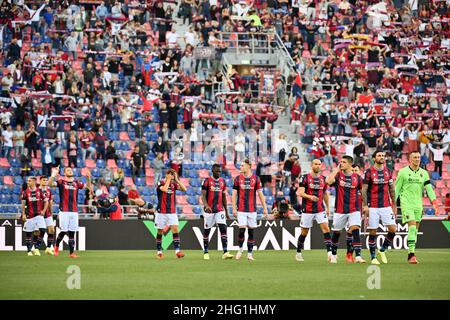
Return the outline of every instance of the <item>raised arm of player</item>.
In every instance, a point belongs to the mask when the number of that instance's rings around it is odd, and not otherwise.
[[[187,190],[183,183],[180,181],[177,173],[174,174],[174,179],[176,183],[177,183],[179,187],[182,192],[186,192]]]
[[[171,176],[167,175],[165,180],[165,184],[159,187],[162,192],[167,192],[169,188],[171,181]]]
[[[335,182],[336,175],[340,172],[340,170],[339,166],[335,168],[327,178],[326,181],[327,184],[331,186],[331,184],[332,186]]]
[[[57,175],[59,175],[59,165],[58,167],[52,168],[52,173],[49,179],[48,185],[50,186],[48,187],[52,187],[54,182],[54,180]]]

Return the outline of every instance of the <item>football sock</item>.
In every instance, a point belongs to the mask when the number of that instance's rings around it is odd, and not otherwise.
[[[179,252],[180,250],[180,241],[179,234],[177,233],[173,233],[174,248],[176,252]]]
[[[58,235],[58,236],[56,240],[56,246],[59,247],[60,242],[61,242],[66,234],[66,232],[60,232]]]
[[[252,254],[253,250],[254,242],[255,244],[254,233],[254,229],[250,229],[249,227],[248,232],[248,254]]]
[[[339,243],[340,232],[333,232],[332,237],[332,254],[335,255],[337,254],[338,243]]]
[[[32,248],[32,233],[30,232],[26,232],[25,241],[27,249],[27,252],[30,252]]]
[[[35,233],[33,231],[32,238],[32,244],[35,249],[37,248],[37,235],[33,234]]]
[[[227,229],[225,224],[219,224],[219,228],[221,236],[221,240],[224,254],[225,253],[228,252],[227,247]]]
[[[381,248],[380,251],[383,252],[387,250],[389,246],[391,246],[392,243],[395,236],[395,232],[388,232]]]
[[[376,235],[369,235],[368,243],[369,249],[371,255],[371,259],[375,259],[376,257]]]
[[[323,234],[325,246],[326,246],[327,252],[331,252],[331,246],[332,248],[331,240],[331,236],[330,232],[328,232]]]
[[[353,253],[353,248],[352,244],[353,238],[352,234],[347,232],[346,237],[347,250],[347,254],[351,253],[352,255]]]
[[[71,231],[68,232],[69,236],[69,246],[70,254],[74,253],[75,243],[75,232]]]
[[[239,231],[239,235],[238,242],[240,250],[242,250],[243,245],[245,237],[245,228],[240,228]]]
[[[45,234],[46,230],[42,228],[40,229],[39,230],[39,235],[37,237],[35,247],[37,249],[39,249],[41,245],[43,237]]]
[[[204,253],[208,253],[209,236],[210,232],[211,229],[205,229],[204,232],[203,242],[204,246]]]
[[[301,234],[298,239],[297,248],[297,253],[301,253],[302,248],[303,250],[304,244],[304,243],[306,236],[305,236]]]
[[[360,256],[361,254],[361,249],[360,234],[360,230],[358,229],[356,229],[352,231],[353,239],[352,245],[354,249],[356,256]]]
[[[163,235],[158,233],[156,237],[156,244],[157,250],[158,252],[162,251],[162,237]]]
[[[53,234],[48,233],[47,243],[47,247],[49,248],[52,247],[54,240],[54,234],[52,233]]]
[[[408,227],[407,243],[408,245],[408,253],[415,253],[416,241],[417,233],[417,229],[416,225],[412,225]]]

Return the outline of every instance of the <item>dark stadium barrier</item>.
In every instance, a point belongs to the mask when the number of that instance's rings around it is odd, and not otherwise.
[[[152,220],[128,220],[116,221],[94,220],[80,220],[80,229],[77,235],[77,249],[81,251],[86,250],[155,250],[155,240],[156,230]],[[259,221],[260,227],[256,229],[256,250],[285,250],[294,249],[300,232],[299,221],[277,220],[273,221]],[[450,248],[450,221],[422,221],[418,237],[418,248]],[[0,251],[25,250],[23,227],[22,222],[18,220],[11,220],[0,219]],[[203,236],[203,220],[182,220],[179,225],[182,248],[187,250],[192,249],[202,250]],[[305,250],[312,249],[324,249],[323,238],[319,227],[314,227],[305,242]],[[232,251],[238,249],[238,227],[236,221],[228,221],[228,234],[229,242],[228,249]],[[406,249],[407,226],[399,223],[398,231],[393,243],[393,249]],[[211,250],[221,249],[220,234],[218,228],[213,228],[210,233],[211,240],[210,245]],[[171,232],[163,237],[163,248],[173,250],[173,245]],[[380,246],[384,239],[385,231],[380,227],[377,242]],[[363,247],[367,249],[367,234],[363,231]],[[345,232],[341,236],[340,248],[345,248]],[[65,238],[65,249],[67,243]]]

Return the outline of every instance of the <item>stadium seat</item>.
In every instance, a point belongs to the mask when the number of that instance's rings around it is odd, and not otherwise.
[[[98,168],[102,169],[106,168],[106,164],[104,160],[102,159],[98,159],[96,162],[97,169]]]
[[[432,180],[440,180],[441,178],[438,172],[431,172],[430,177]]]
[[[443,180],[438,180],[440,181],[436,181],[436,188],[446,188],[446,182]]]
[[[16,158],[11,158],[9,162],[12,167],[16,168],[20,168],[21,166],[21,165],[20,161]]]
[[[23,180],[21,176],[15,176],[13,180],[15,185],[20,186],[22,185],[24,181]]]
[[[135,179],[136,185],[137,186],[145,186],[145,179],[140,177],[138,177]]]
[[[86,159],[85,164],[85,165],[88,169],[92,169],[96,167],[96,164],[94,160],[90,159]]]
[[[13,177],[8,175],[9,176],[4,176],[4,184],[7,185],[12,185],[14,184]]]
[[[120,140],[123,141],[130,141],[130,138],[127,132],[122,132],[124,131],[120,132],[119,137]]]
[[[196,215],[201,215],[203,214],[203,210],[199,207],[195,207],[194,206],[193,211]]]
[[[129,187],[130,186],[134,185],[134,183],[131,177],[125,177],[124,181],[124,185]]]
[[[117,167],[116,162],[112,159],[108,159],[107,162],[107,167],[110,169],[115,169],[113,170],[117,169]]]
[[[92,176],[92,177],[97,178],[101,177],[101,172],[98,168],[94,168],[94,170],[93,168],[91,172]]]
[[[119,191],[117,187],[115,186],[110,186],[109,189],[109,193],[117,196]]]

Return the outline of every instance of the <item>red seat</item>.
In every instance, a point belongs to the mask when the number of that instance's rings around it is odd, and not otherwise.
[[[120,132],[119,137],[120,140],[123,141],[130,141],[130,140],[129,136],[127,132]]]
[[[9,162],[8,162],[7,158],[0,158],[0,167],[5,167],[9,168],[10,166]]]
[[[85,164],[86,167],[90,169],[96,168],[96,164],[94,160],[90,159],[86,159]]]
[[[42,167],[42,163],[39,159],[35,158],[32,158],[32,167],[35,168],[40,168]]]
[[[200,178],[204,178],[203,179],[208,177],[209,175],[209,171],[205,169],[201,169],[203,170],[199,170],[199,174]]]
[[[146,184],[149,188],[150,187],[154,185],[154,177],[152,176],[147,176],[146,179]]]
[[[111,169],[117,169],[117,166],[114,160],[113,159],[109,159],[107,162],[107,167]]]
[[[440,188],[445,188],[446,186],[446,185],[445,181],[441,180],[438,180],[436,183],[436,187],[442,189]]]
[[[177,199],[178,204],[184,207],[187,206],[188,204],[187,200],[185,196],[178,196]],[[183,208],[183,209],[184,210],[186,208]]]
[[[124,185],[129,187],[134,185],[134,183],[131,177],[125,177],[124,181]]]
[[[11,176],[4,176],[4,184],[7,185],[12,185],[14,184],[13,179],[13,177]]]

